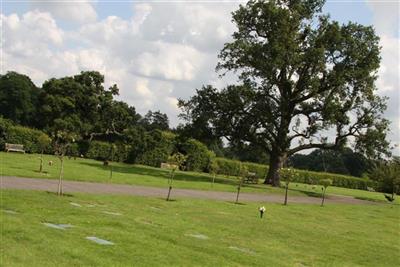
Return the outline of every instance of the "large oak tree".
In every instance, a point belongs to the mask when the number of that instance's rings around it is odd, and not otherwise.
[[[269,169],[265,182],[270,182],[274,185],[279,185],[279,171],[288,156],[305,149],[333,149],[341,147],[351,140],[357,150],[371,156],[377,156],[386,152],[389,144],[385,139],[388,128],[388,121],[381,116],[386,107],[385,100],[376,94],[375,82],[380,61],[379,39],[372,27],[351,23],[343,25],[329,19],[328,15],[320,14],[324,0],[271,0],[269,1],[250,1],[233,13],[233,21],[237,27],[232,42],[225,44],[219,55],[219,62],[217,68],[223,74],[230,71],[238,75],[239,83],[219,90],[210,86],[197,90],[197,94],[187,101],[180,100],[180,105],[184,111],[183,116],[190,122],[204,117],[215,133],[232,141],[248,142],[262,146],[270,154]]]

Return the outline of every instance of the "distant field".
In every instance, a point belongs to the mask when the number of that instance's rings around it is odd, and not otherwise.
[[[89,159],[76,158],[76,160],[72,159],[65,159],[65,179],[69,180],[124,184],[166,187],[168,184],[169,171],[162,169],[139,165],[135,165],[120,163],[112,163],[113,167],[113,172],[112,179],[109,178],[110,167],[104,166],[102,162]],[[46,173],[39,173],[39,154],[25,154],[0,152],[0,175],[40,178],[58,178],[60,162],[55,156],[49,155],[44,156],[45,162],[44,169]],[[236,191],[237,185],[237,180],[233,177],[217,176],[213,187],[211,184],[212,180],[212,176],[206,173],[186,172],[178,171],[175,176],[173,186],[177,188],[181,188],[222,191]],[[382,193],[370,192],[366,191],[335,187],[328,187],[327,194],[334,194],[351,196],[371,200],[380,201],[384,202],[385,200]],[[319,197],[321,194],[321,187],[294,183],[290,185],[290,195],[303,196],[314,196]],[[247,185],[243,187],[242,192],[248,192],[280,194],[284,194],[284,189],[259,184],[257,185]],[[47,164],[50,161],[54,162],[52,167]]]
[[[118,196],[84,195],[79,194],[69,197],[58,197],[51,193],[27,191],[2,190],[0,207],[1,227],[1,266],[372,266],[400,266],[400,228],[399,224],[400,205],[328,205],[322,208],[316,205],[297,205],[283,206],[278,204],[258,203],[239,205],[223,202],[189,199],[170,202],[153,198]],[[113,242],[112,246],[99,245],[84,238],[93,236]],[[64,224],[72,224],[72,228],[61,230],[46,227],[43,223]],[[265,205],[267,210],[265,218],[259,219],[257,210],[260,205]]]

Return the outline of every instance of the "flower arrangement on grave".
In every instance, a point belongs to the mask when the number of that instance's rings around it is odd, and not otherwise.
[[[263,215],[265,211],[266,210],[264,206],[261,206],[260,208],[259,206],[260,218],[263,218]]]

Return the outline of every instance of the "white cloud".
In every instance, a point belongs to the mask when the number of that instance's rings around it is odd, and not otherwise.
[[[140,74],[146,76],[160,77],[169,80],[192,80],[196,75],[196,73],[200,68],[203,63],[201,53],[195,49],[189,46],[176,44],[172,44],[161,42],[157,42],[153,44],[152,51],[141,53],[135,61],[137,65],[137,69]]]
[[[380,38],[380,44],[382,48],[381,53],[381,66],[379,70],[379,77],[376,83],[378,90],[378,94],[389,97],[388,108],[384,115],[392,122],[389,138],[392,142],[392,144],[397,146],[394,151],[395,155],[400,155],[400,82],[399,78],[400,72],[400,40],[399,38],[400,2],[374,1],[369,1],[367,2],[373,13],[373,24]]]
[[[79,23],[83,23],[92,22],[96,20],[97,14],[93,5],[95,1],[85,0],[69,0],[68,2],[64,1],[53,1],[51,0],[45,1],[37,1],[29,3],[33,9],[39,10],[43,12],[48,12],[52,14],[56,18],[68,21]]]

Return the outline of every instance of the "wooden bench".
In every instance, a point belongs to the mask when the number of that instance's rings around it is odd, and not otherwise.
[[[257,178],[256,173],[251,172],[247,172],[249,173],[244,177],[243,182],[249,184],[257,184],[258,182],[258,176]]]
[[[9,151],[20,152],[25,153],[24,146],[20,144],[12,144],[6,143],[5,145],[5,149],[8,153]]]
[[[178,166],[174,164],[166,163],[161,163],[161,168],[164,169],[171,169],[169,170],[174,169],[178,169]]]

